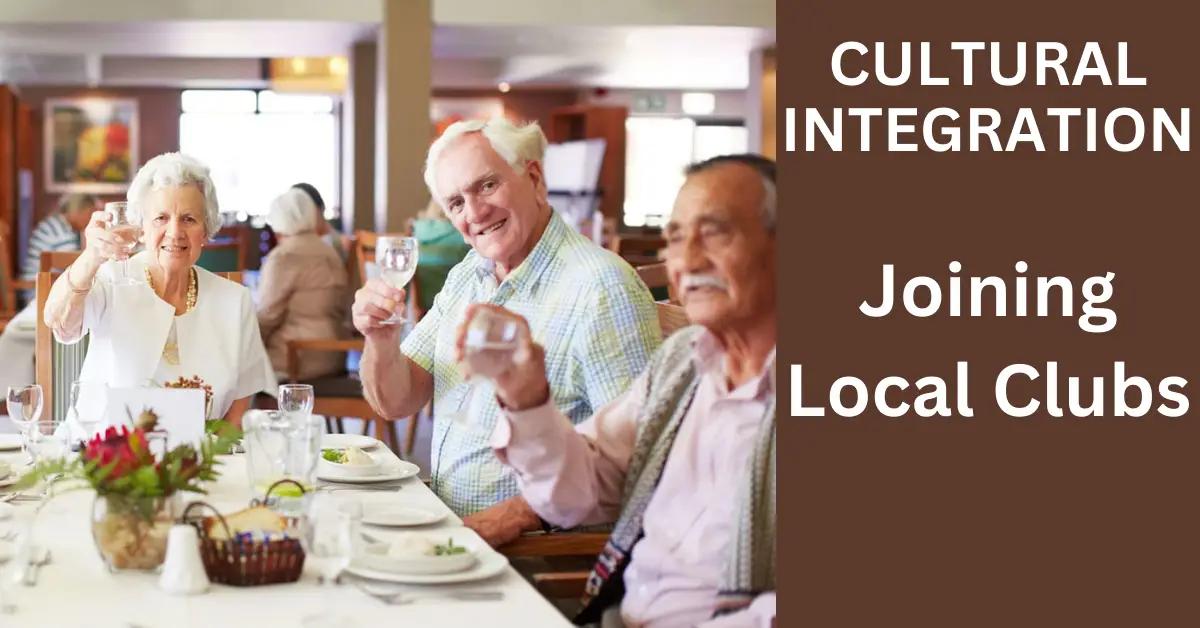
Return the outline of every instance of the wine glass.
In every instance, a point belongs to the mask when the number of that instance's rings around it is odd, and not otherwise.
[[[110,202],[105,204],[105,211],[108,217],[109,225],[108,232],[119,238],[124,245],[122,248],[127,255],[131,255],[137,246],[141,233],[141,224],[140,219],[128,202]],[[141,285],[143,281],[130,276],[128,272],[128,258],[121,262],[121,277],[115,282],[121,285]]]
[[[463,360],[465,362],[469,386],[459,404],[457,415],[461,421],[466,422],[470,413],[471,405],[480,377],[492,379],[506,371],[511,365],[518,345],[517,336],[519,328],[519,320],[514,316],[488,308],[482,308],[475,311],[465,330]]]
[[[380,269],[381,278],[393,288],[402,289],[409,283],[416,271],[419,255],[418,241],[412,237],[394,237],[386,236],[378,238],[375,251],[375,261]],[[395,325],[402,321],[399,310],[380,324]]]
[[[34,384],[26,386],[9,387],[7,391],[7,408],[9,417],[20,430],[22,435],[22,446],[24,451],[28,453],[29,432],[41,415],[43,407],[43,392],[40,385]]]
[[[71,383],[70,392],[70,403],[67,416],[67,428],[73,439],[82,440],[84,445],[92,437],[101,418],[107,385],[103,382],[95,382],[83,380],[77,380]],[[80,430],[78,435],[73,433],[76,429]]]
[[[336,584],[338,575],[350,564],[358,544],[359,530],[363,513],[362,504],[357,501],[341,501],[329,494],[316,493],[311,495],[306,514],[302,521],[300,540],[306,554],[305,563],[316,567],[320,575],[320,584]],[[327,627],[345,628],[354,624],[350,618],[337,615],[329,602],[332,596],[327,593],[320,596],[325,602],[325,608],[321,613],[305,617],[301,622],[306,628]]]

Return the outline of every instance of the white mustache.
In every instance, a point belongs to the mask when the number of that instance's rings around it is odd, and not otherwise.
[[[680,283],[681,290],[687,291],[693,288],[712,288],[727,292],[729,288],[728,284],[722,279],[713,275],[703,274],[688,274],[684,273],[681,278]]]

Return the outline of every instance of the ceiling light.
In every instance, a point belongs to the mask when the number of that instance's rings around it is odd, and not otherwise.
[[[301,57],[295,57],[291,59],[291,67],[294,73],[299,74],[304,74],[307,70],[307,62],[305,58]]]
[[[507,82],[501,82],[498,84],[498,88],[501,93],[508,93],[511,89],[511,85]]]
[[[346,75],[348,70],[348,63],[346,57],[331,57],[328,64],[329,70],[332,74],[342,76]]]

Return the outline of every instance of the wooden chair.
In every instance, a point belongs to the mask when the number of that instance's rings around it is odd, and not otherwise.
[[[655,302],[660,330],[664,339],[680,329],[689,325],[690,323],[685,310],[682,306],[669,303]]]
[[[65,419],[69,403],[69,392],[71,384],[78,379],[91,338],[85,337],[75,344],[67,345],[58,342],[44,321],[43,314],[52,283],[59,276],[58,272],[38,272],[35,283],[36,304],[35,369],[35,380],[43,390],[43,403],[49,418],[58,421]]]
[[[81,255],[81,251],[49,251],[41,253],[39,264],[39,272],[61,273]]]
[[[670,283],[665,262],[660,262],[636,267],[635,270],[640,278],[652,292],[656,299],[665,300],[675,304],[679,303],[673,287]]]
[[[35,380],[43,388],[43,405],[49,412],[49,417],[57,421],[65,419],[69,404],[69,393],[71,384],[78,379],[91,337],[86,336],[75,344],[67,345],[58,342],[44,320],[43,314],[51,286],[61,272],[38,272],[36,280],[37,315],[35,345]],[[236,283],[241,283],[242,272],[216,273]],[[44,253],[42,263],[47,259]]]

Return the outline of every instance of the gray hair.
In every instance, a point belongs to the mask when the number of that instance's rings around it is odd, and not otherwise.
[[[222,223],[215,188],[209,173],[209,168],[193,157],[177,152],[172,152],[159,155],[151,159],[140,168],[129,187],[127,198],[135,212],[140,215],[152,192],[170,188],[194,185],[201,191],[205,200],[205,213],[204,220],[206,235],[211,238],[221,229]]]
[[[69,193],[60,197],[57,209],[60,213],[67,214],[81,210],[94,209],[98,199],[94,195],[86,193]]]
[[[425,182],[430,192],[438,202],[436,188],[436,166],[442,152],[457,139],[465,134],[477,132],[482,134],[488,141],[492,148],[518,173],[523,173],[526,165],[534,161],[540,162],[543,158],[547,144],[547,140],[539,125],[535,122],[519,126],[504,118],[493,118],[487,121],[479,120],[467,120],[454,123],[433,143],[428,151],[424,175]]]
[[[763,225],[769,232],[774,233],[777,223],[777,204],[776,165],[774,161],[761,155],[746,153],[740,154],[721,155],[689,165],[685,170],[685,176],[691,176],[724,164],[739,164],[753,169],[761,176],[764,192],[764,204],[762,210]]]

